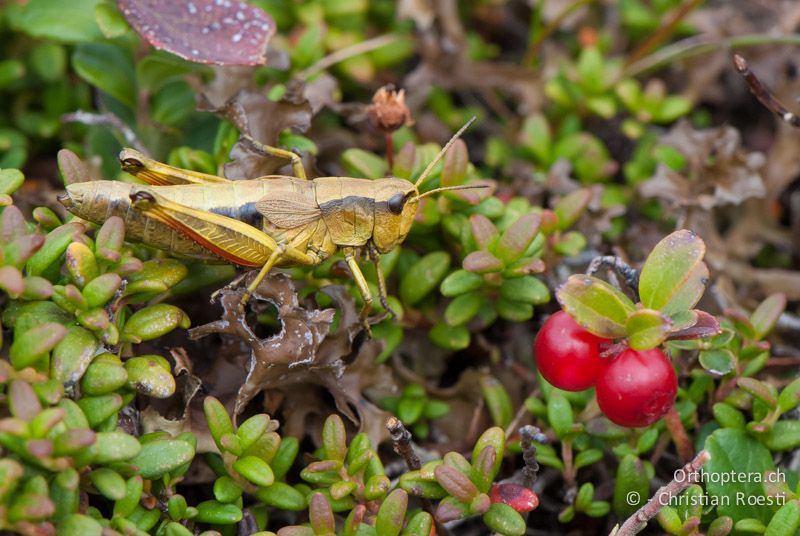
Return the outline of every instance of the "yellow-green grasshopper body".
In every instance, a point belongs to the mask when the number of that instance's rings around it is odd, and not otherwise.
[[[440,190],[481,187],[476,185],[441,188],[420,194],[418,186],[461,132],[463,127],[428,166],[416,183],[397,178],[367,179],[344,177],[321,177],[307,181],[302,165],[295,154],[250,142],[260,150],[292,159],[296,177],[268,176],[246,180],[232,180],[173,167],[148,158],[132,149],[123,150],[120,157],[122,168],[150,185],[148,186],[109,181],[93,181],[68,185],[66,194],[58,199],[70,212],[86,220],[100,224],[112,216],[119,216],[126,222],[126,238],[161,249],[176,257],[206,262],[224,262],[261,269],[242,300],[242,306],[258,284],[273,266],[319,264],[341,248],[364,300],[363,319],[371,307],[372,296],[357,263],[358,256],[363,250],[377,265],[379,256],[403,242],[411,228],[420,199]],[[378,269],[380,299],[387,309],[385,284]]]

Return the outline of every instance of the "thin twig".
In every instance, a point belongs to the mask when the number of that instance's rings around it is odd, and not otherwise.
[[[626,58],[625,62],[625,66],[631,65],[643,57],[671,35],[674,31],[675,27],[693,10],[704,0],[688,0],[677,8],[666,23],[660,27],[653,33]]]
[[[733,59],[734,64],[737,70],[744,78],[754,96],[769,110],[780,117],[784,121],[794,127],[800,128],[800,117],[791,112],[766,88],[749,68],[748,64],[744,58],[738,54],[734,54]]]
[[[531,425],[527,425],[520,428],[519,432],[521,437],[521,445],[523,458],[525,466],[522,470],[522,485],[530,489],[532,489],[537,477],[539,466],[536,460],[536,449],[534,442],[542,443],[546,438],[539,428]]]
[[[699,481],[699,472],[702,467],[711,457],[709,451],[701,450],[694,459],[676,472],[672,481],[658,489],[656,493],[650,498],[646,504],[624,522],[622,526],[612,531],[611,536],[633,536],[642,530],[651,519],[660,511],[662,507],[668,505],[671,499],[676,496],[692,484]]]
[[[389,33],[372,38],[338,50],[324,57],[309,67],[298,73],[297,77],[301,80],[306,80],[318,72],[326,69],[340,62],[348,59],[392,44],[400,40],[403,37],[399,34]]]
[[[394,416],[390,416],[386,421],[386,427],[390,434],[393,444],[394,451],[403,458],[410,470],[417,470],[421,468],[421,461],[415,452],[411,442],[412,438],[412,434],[408,431],[400,420]]]
[[[674,405],[673,405],[665,416],[665,425],[671,436],[675,445],[681,462],[686,463],[692,457],[692,445],[685,428]]]
[[[620,258],[616,256],[601,256],[593,259],[586,270],[586,275],[594,275],[603,267],[613,270],[623,278],[627,286],[633,293],[636,301],[639,302],[639,295],[638,291],[639,283],[639,272],[626,263]]]
[[[118,117],[111,112],[99,113],[94,113],[78,110],[78,111],[61,115],[62,122],[75,122],[88,125],[105,126],[110,127],[120,132],[127,144],[143,154],[150,156],[150,152],[146,147],[138,138],[134,131]]]
[[[393,449],[397,454],[401,456],[410,470],[419,470],[422,466],[419,456],[415,452],[412,442],[412,435],[397,417],[391,416],[386,421],[385,425],[390,434],[393,444]],[[423,498],[422,503],[422,508],[431,515],[436,525],[437,534],[447,536],[449,533],[444,526],[436,520],[435,509],[432,501]]]

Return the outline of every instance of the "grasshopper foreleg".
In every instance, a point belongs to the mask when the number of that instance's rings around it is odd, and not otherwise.
[[[381,268],[380,259],[380,255],[372,242],[368,242],[368,251],[369,257],[372,261],[375,267],[378,286],[379,299],[386,312],[394,319],[399,318],[388,302],[388,295],[385,278]]]
[[[368,316],[373,304],[373,298],[366,280],[357,262],[355,248],[349,247],[344,249],[344,257],[353,277],[359,291],[363,299],[364,303],[360,312],[360,318],[362,323],[368,335],[371,339],[371,328],[368,320]]]

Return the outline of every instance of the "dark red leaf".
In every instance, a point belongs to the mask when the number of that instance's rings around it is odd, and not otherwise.
[[[155,48],[166,50],[184,59],[199,63],[211,63],[223,65],[260,65],[266,63],[266,51],[268,42],[276,30],[275,22],[269,15],[259,8],[237,0],[194,0],[183,2],[164,0],[118,0],[119,8],[132,27]]]
[[[521,513],[529,512],[538,507],[539,503],[538,495],[531,490],[518,484],[506,483],[502,483],[493,485],[489,493],[492,503],[504,503]]]
[[[695,339],[712,336],[720,333],[721,329],[719,322],[713,315],[700,310],[695,310],[697,317],[696,323],[690,327],[670,333],[666,340],[680,340]]]

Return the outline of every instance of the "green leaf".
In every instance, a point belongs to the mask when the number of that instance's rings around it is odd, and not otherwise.
[[[241,509],[237,506],[233,504],[226,504],[220,503],[214,500],[200,502],[197,506],[198,513],[194,520],[198,522],[219,525],[232,525],[241,521],[243,515]]]
[[[557,289],[556,296],[563,309],[587,330],[598,336],[609,339],[625,337],[627,333],[626,328],[628,317],[636,311],[635,307],[632,301],[620,291],[600,279],[586,275],[574,275],[569,277],[567,281]]]
[[[95,21],[94,10],[100,0],[31,0],[26,3],[18,21],[20,28],[31,36],[50,39],[65,42],[78,42],[95,40],[103,37]]]
[[[525,276],[517,278],[505,279],[500,288],[500,295],[507,300],[512,300],[536,305],[546,303],[550,300],[550,294],[549,290],[545,284],[535,277],[531,276]]]
[[[621,459],[617,469],[614,492],[613,505],[614,510],[620,518],[628,517],[647,501],[649,497],[649,479],[642,462],[638,457],[628,453]]]
[[[800,501],[796,500],[792,500],[785,503],[772,518],[766,528],[763,536],[779,536],[796,534],[800,528]]]
[[[522,516],[509,505],[502,503],[494,503],[483,516],[483,521],[490,529],[499,533],[505,536],[523,536],[526,531],[526,523]]]
[[[124,367],[128,374],[128,386],[142,394],[156,398],[162,399],[170,397],[175,392],[176,386],[175,379],[168,367],[165,368],[159,360],[160,356],[140,356],[129,359],[125,362]]]
[[[115,501],[123,499],[126,494],[126,482],[117,472],[105,467],[101,467],[92,471],[89,476],[92,483],[99,492],[108,499]]]
[[[125,324],[122,333],[130,342],[138,342],[150,340],[163,336],[178,327],[185,329],[189,327],[190,321],[186,313],[176,306],[164,303],[144,307],[132,315]]]
[[[95,6],[95,21],[105,37],[110,39],[121,36],[128,31],[129,27],[125,19],[116,7],[107,3],[101,3]]]
[[[630,347],[636,350],[642,351],[654,348],[658,346],[665,340],[671,329],[671,322],[669,317],[655,310],[649,309],[639,309],[628,317],[626,328]]]
[[[134,107],[136,96],[136,85],[133,59],[130,52],[112,44],[106,43],[81,43],[77,47],[72,57],[72,62],[76,71],[84,80],[113,97],[126,106]],[[71,13],[75,8],[70,8]]]
[[[500,259],[506,264],[516,261],[523,255],[535,238],[541,224],[541,216],[535,212],[530,212],[519,217],[503,232],[497,244],[495,252]]]
[[[472,236],[479,249],[485,250],[494,244],[499,235],[497,228],[487,217],[481,214],[472,214],[469,220]]]
[[[55,323],[44,323],[30,329],[16,336],[10,348],[10,360],[12,365],[18,370],[34,365],[38,362],[57,346],[57,344],[67,335],[67,330],[63,325]]]
[[[456,326],[465,324],[471,320],[478,312],[484,303],[484,299],[480,293],[471,292],[471,293],[462,294],[458,296],[449,303],[444,313],[444,320],[450,326]]]
[[[736,360],[732,352],[726,349],[702,350],[699,355],[699,361],[702,367],[709,372],[716,375],[722,376],[732,371],[735,367]]]
[[[761,437],[763,444],[772,451],[788,451],[800,448],[800,421],[796,420],[780,420],[773,424],[770,430]]]
[[[658,310],[668,315],[691,309],[701,298],[709,277],[709,271],[703,260],[706,248],[704,242],[690,230],[679,230],[666,237],[657,244],[646,260],[640,275],[639,291],[642,303],[646,307]]]
[[[178,439],[155,440],[143,445],[138,455],[129,462],[138,467],[142,477],[146,479],[156,479],[167,473],[176,469],[192,460],[195,453],[194,447],[185,441]]]
[[[479,289],[483,284],[483,277],[478,274],[459,269],[449,274],[442,282],[440,286],[440,291],[443,296],[452,297]]]
[[[714,403],[712,409],[715,420],[723,427],[744,430],[746,423],[745,417],[742,412],[725,402]]]
[[[547,411],[548,421],[559,439],[562,439],[572,432],[574,420],[572,409],[570,403],[560,391],[554,389],[547,402]]]
[[[451,186],[463,184],[469,162],[469,157],[466,143],[462,140],[458,138],[452,145],[445,156],[441,173],[440,180],[441,186]]]
[[[497,312],[502,318],[515,322],[523,322],[532,318],[534,310],[532,304],[501,298],[495,302],[495,308]]]
[[[466,271],[478,274],[482,274],[502,271],[504,267],[503,262],[492,254],[487,251],[480,250],[471,253],[464,258],[462,265]]]
[[[379,536],[395,536],[399,535],[403,525],[408,504],[408,495],[403,489],[396,489],[383,500],[375,520],[375,528]]]
[[[502,383],[491,376],[482,376],[480,383],[481,391],[494,424],[498,426],[504,427],[508,425],[513,417],[513,406],[510,397]]]
[[[347,171],[355,177],[361,177],[373,179],[377,179],[385,176],[388,171],[388,165],[385,159],[365,150],[357,148],[351,148],[344,151],[341,156],[343,165]]]
[[[458,326],[449,326],[445,323],[441,321],[435,324],[428,333],[430,340],[440,347],[451,350],[461,350],[469,347],[470,337],[470,332],[464,325]]]
[[[273,506],[281,510],[294,511],[301,511],[307,508],[307,504],[305,496],[293,487],[283,482],[277,481],[270,486],[259,488],[254,495],[259,500],[268,505]]]
[[[737,381],[737,386],[760,400],[771,408],[775,408],[777,405],[777,392],[775,387],[768,383],[757,380],[753,378],[739,378]]]
[[[755,338],[759,340],[764,338],[774,327],[779,317],[785,309],[787,300],[785,294],[778,293],[770,296],[764,300],[750,316],[750,322],[755,333]]]
[[[416,304],[437,287],[449,269],[450,263],[450,255],[443,251],[436,251],[423,257],[408,270],[400,282],[399,295],[405,304],[412,305]]]
[[[526,118],[521,129],[520,136],[520,144],[526,149],[530,151],[539,163],[547,165],[551,162],[552,137],[547,120],[542,114],[535,114]]]
[[[778,406],[781,412],[785,413],[795,408],[800,402],[800,378],[798,378],[782,389],[778,398]]]
[[[703,468],[707,475],[763,475],[765,471],[774,471],[775,467],[770,452],[756,440],[749,436],[745,431],[730,429],[718,429],[706,439],[705,447],[712,456]],[[707,493],[718,498],[717,512],[721,515],[728,515],[736,521],[751,517],[766,522],[771,518],[771,511],[767,508],[750,504],[737,498],[746,497],[755,498],[764,496],[763,485],[753,477],[748,479],[740,478],[733,482],[727,480],[723,483],[722,478],[709,479],[705,484]],[[743,482],[738,480],[748,480]]]
[[[558,229],[564,231],[573,225],[585,210],[592,198],[592,190],[588,188],[580,188],[571,192],[557,201],[553,209],[554,212],[558,218]]]
[[[274,482],[274,475],[271,468],[267,462],[255,456],[244,456],[235,461],[232,465],[235,470],[249,481],[258,486],[271,486]]]
[[[24,182],[24,175],[18,169],[0,169],[0,193],[9,195],[15,192]]]

